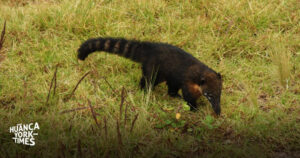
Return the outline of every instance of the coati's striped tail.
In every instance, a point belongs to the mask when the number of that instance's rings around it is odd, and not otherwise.
[[[80,60],[84,60],[88,55],[96,51],[103,51],[115,54],[129,58],[137,62],[141,62],[142,55],[143,51],[141,50],[143,46],[147,43],[137,41],[122,39],[124,38],[92,38],[94,39],[89,39],[83,43],[82,44],[78,50],[78,57]]]

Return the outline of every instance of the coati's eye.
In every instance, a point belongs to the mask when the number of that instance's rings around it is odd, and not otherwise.
[[[205,80],[206,79],[202,78],[201,77],[199,85],[201,85],[205,84]]]

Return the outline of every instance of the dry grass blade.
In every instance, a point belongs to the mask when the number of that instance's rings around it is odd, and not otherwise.
[[[78,82],[75,87],[72,91],[69,97],[70,98],[73,96],[76,90],[81,82],[90,72],[90,71],[86,73]]]
[[[115,96],[117,94],[116,91],[106,79],[105,77],[102,77],[104,80],[108,85],[110,87],[114,94]]]
[[[61,142],[60,143],[60,149],[59,147],[61,157],[65,158],[66,157],[65,154],[66,149],[66,145]]]
[[[53,95],[54,97],[56,93],[57,81],[57,74],[58,64],[57,64],[55,69],[54,78],[54,86]]]
[[[46,105],[48,102],[50,97],[50,93],[53,85],[53,82],[57,80],[56,79],[57,67],[56,67],[53,77],[51,81],[50,86],[48,93],[47,100],[46,101]],[[56,87],[56,82],[55,85]],[[55,95],[55,92],[54,93]]]
[[[121,97],[120,110],[120,114],[119,118],[121,121],[122,115],[122,111],[125,98],[125,88],[124,87],[122,88]]]
[[[126,127],[127,118],[127,114],[128,104],[125,105],[124,119],[124,127]]]
[[[86,109],[90,108],[88,107],[81,107],[77,108],[68,110],[63,110],[65,111],[60,112],[60,114],[63,114],[75,111]]]
[[[132,132],[136,121],[138,117],[138,114],[136,114],[134,120],[133,120],[131,125],[130,134]]]
[[[117,118],[117,133],[118,141],[121,148],[123,146],[121,133],[120,130],[119,121]]]
[[[108,134],[107,131],[107,120],[105,116],[104,117],[104,123],[105,137],[107,141],[108,136],[106,135]]]
[[[78,153],[78,157],[82,157],[81,143],[81,141],[82,140],[78,139],[77,148]]]
[[[98,127],[99,129],[100,127],[100,123],[99,125],[98,121],[96,117],[96,112],[95,114],[94,109],[91,104],[90,100],[88,100],[88,102],[91,112],[96,124]]]
[[[0,51],[2,49],[4,42],[5,38],[3,37],[5,37],[6,25],[6,21],[4,21],[4,25],[1,33],[0,44]]]

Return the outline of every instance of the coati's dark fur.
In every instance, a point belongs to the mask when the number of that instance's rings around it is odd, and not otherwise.
[[[168,94],[174,97],[179,96],[178,93],[179,89],[182,89],[183,99],[187,101],[191,108],[191,110],[195,110],[197,106],[196,101],[199,96],[203,94],[210,102],[215,112],[219,115],[221,111],[220,104],[221,91],[222,87],[221,75],[208,67],[190,54],[179,48],[168,44],[162,43],[143,42],[132,40],[128,40],[121,38],[95,38],[87,40],[83,43],[78,50],[78,58],[83,60],[90,54],[96,51],[103,51],[119,55],[130,59],[137,62],[142,63],[142,69],[143,75],[140,81],[140,85],[142,89],[148,88],[150,84],[153,87],[165,80],[168,87]]]

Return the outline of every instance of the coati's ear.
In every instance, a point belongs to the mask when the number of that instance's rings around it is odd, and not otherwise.
[[[221,74],[219,73],[217,73],[218,78],[221,79],[222,79]]]

